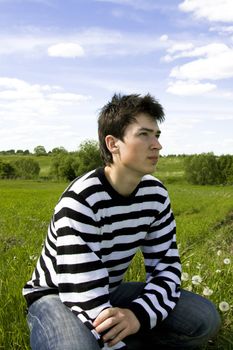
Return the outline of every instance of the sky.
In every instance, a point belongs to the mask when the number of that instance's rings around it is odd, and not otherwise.
[[[175,154],[188,154],[212,152],[217,155],[226,154],[233,154],[233,0],[46,0],[0,0],[0,150],[19,149],[33,151],[36,146],[43,145],[47,152],[56,147],[63,147],[69,151],[76,151],[81,143],[87,140],[97,140],[97,120],[100,109],[110,100],[114,93],[143,95],[149,93],[157,99],[164,107],[166,119],[160,126],[161,130],[162,155]]]

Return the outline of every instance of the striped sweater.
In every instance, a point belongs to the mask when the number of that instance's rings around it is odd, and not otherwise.
[[[49,226],[44,246],[31,279],[24,287],[23,293],[29,305],[41,296],[53,293],[59,294],[61,300],[91,331],[101,344],[100,337],[92,326],[92,322],[103,309],[110,307],[109,294],[117,288],[122,281],[125,273],[136,252],[141,249],[144,258],[146,273],[146,285],[141,295],[131,303],[128,307],[137,317],[143,328],[151,329],[164,319],[175,306],[178,300],[180,292],[180,261],[176,244],[176,231],[174,218],[170,206],[170,202],[167,191],[160,181],[151,175],[145,175],[133,193],[127,197],[123,197],[113,189],[105,177],[103,168],[99,168],[74,180],[62,195],[56,207]],[[125,349],[124,343],[120,342],[112,349]]]

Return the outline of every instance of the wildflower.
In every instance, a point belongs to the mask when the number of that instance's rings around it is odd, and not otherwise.
[[[222,252],[221,250],[218,250],[217,253],[218,256],[220,256]]]
[[[219,307],[220,311],[225,312],[229,310],[230,309],[230,305],[225,301],[223,301],[219,303]]]
[[[202,280],[201,276],[198,275],[194,275],[192,278],[192,284],[197,285],[199,285],[202,281]]]
[[[222,270],[218,269],[217,268],[216,273],[221,273],[221,271]]]
[[[205,287],[203,290],[203,295],[208,296],[212,295],[213,294],[213,290],[208,287]]]
[[[32,255],[28,258],[32,261],[33,261],[37,259],[37,256],[36,255]]]
[[[225,258],[223,261],[225,265],[226,263],[226,265],[230,264],[231,260],[229,258]]]
[[[188,286],[184,288],[188,291],[192,291],[192,285],[188,285]]]
[[[189,274],[187,272],[183,272],[181,276],[181,280],[184,281],[188,281],[189,277]]]
[[[187,267],[191,266],[190,265],[190,262],[189,261],[184,265]]]

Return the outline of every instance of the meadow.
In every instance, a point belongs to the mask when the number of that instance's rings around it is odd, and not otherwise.
[[[187,184],[183,177],[183,158],[161,158],[156,176],[163,180],[169,191],[177,225],[177,236],[183,267],[182,281],[183,287],[197,292],[212,300],[220,312],[222,319],[222,328],[217,338],[208,345],[208,349],[233,350],[233,307],[232,284],[233,220],[233,186],[196,186]],[[33,270],[41,248],[54,207],[60,195],[67,185],[65,182],[39,181],[7,180],[0,180],[0,321],[0,349],[8,350],[29,349],[28,329],[26,323],[26,307],[22,294],[22,287],[29,278]],[[139,253],[135,258],[126,276],[127,280],[143,280],[144,276],[142,258]],[[41,158],[42,173],[45,177],[49,167],[48,159],[43,160],[47,168],[43,168],[43,161]]]

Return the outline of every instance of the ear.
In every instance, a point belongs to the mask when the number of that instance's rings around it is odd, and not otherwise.
[[[118,146],[118,142],[119,140],[115,137],[111,135],[107,135],[105,138],[105,142],[108,149],[112,154],[114,154],[118,153],[119,148]]]

